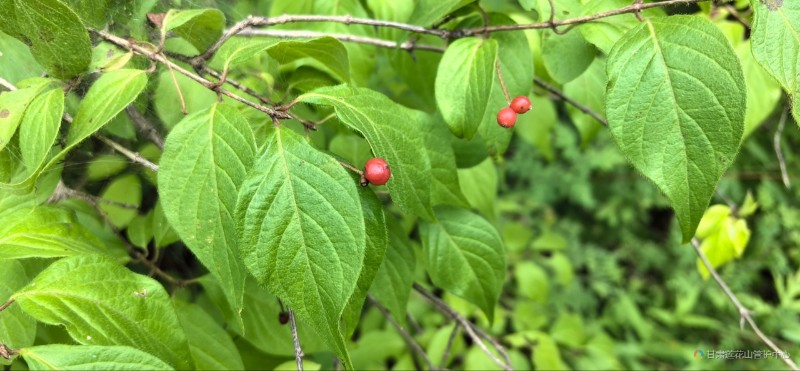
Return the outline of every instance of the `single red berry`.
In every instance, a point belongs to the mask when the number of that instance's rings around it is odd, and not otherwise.
[[[522,114],[530,110],[532,105],[530,99],[526,96],[518,96],[512,100],[510,105],[511,109],[518,114]]]
[[[280,324],[284,325],[289,322],[289,313],[287,312],[281,311],[283,312],[279,312],[279,316],[278,317]]]
[[[387,162],[381,158],[372,158],[366,162],[363,176],[365,180],[374,185],[385,185],[391,176],[391,171]]]
[[[510,107],[505,107],[498,112],[497,117],[497,121],[499,125],[505,128],[510,128],[514,126],[517,120],[517,113]]]

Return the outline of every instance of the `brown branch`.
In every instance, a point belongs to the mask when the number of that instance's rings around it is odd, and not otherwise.
[[[572,105],[581,111],[589,115],[599,122],[605,126],[608,126],[608,123],[604,117],[599,114],[588,107],[565,95],[563,92],[549,84],[540,78],[536,77],[535,76],[534,81],[535,84],[540,86],[551,93],[555,95],[566,102]]]
[[[303,361],[304,353],[303,353],[299,339],[298,332],[293,311],[289,309],[288,313],[295,353],[296,363],[298,371],[303,371]]]
[[[527,24],[503,25],[485,27],[487,28],[479,27],[464,29],[453,31],[458,37],[471,36],[486,32],[491,33],[535,29],[541,29],[569,25],[576,25],[591,22],[600,19],[623,14],[634,13],[650,8],[663,7],[674,5],[687,5],[709,0],[669,0],[659,2],[640,4],[633,4],[629,6],[609,11],[564,20],[549,22],[551,21]]]
[[[159,133],[154,124],[147,119],[132,103],[126,108],[126,112],[133,122],[138,131],[141,133],[157,146],[159,149],[163,150],[164,140]]]
[[[367,297],[371,304],[379,310],[405,340],[409,347],[413,349],[423,360],[427,366],[429,370],[434,370],[435,368],[427,354],[414,339],[405,328],[400,325],[383,305],[371,296]]]
[[[645,9],[703,2],[709,0],[668,0],[654,3],[636,3],[629,6],[609,11],[558,21],[551,19],[545,22],[524,24],[489,26],[451,30],[424,27],[403,23],[348,16],[296,15],[286,15],[270,18],[266,17],[250,16],[227,30],[223,36],[215,44],[196,59],[196,63],[209,60],[213,55],[227,40],[236,35],[259,35],[263,36],[267,34],[254,34],[250,27],[260,27],[299,22],[317,22],[365,25],[398,29],[414,33],[433,35],[445,39],[450,39],[489,33],[521,30],[549,28],[554,29],[559,26],[583,24],[607,17],[631,13],[638,13]],[[550,12],[554,12],[553,6]]]
[[[0,357],[1,357],[7,360],[11,360],[11,358],[17,355],[18,351],[15,350],[10,348],[6,345],[2,343],[0,343]]]
[[[138,44],[100,30],[93,30],[91,31],[104,39],[120,47],[140,55],[145,56],[154,61],[165,65],[175,71],[182,74],[199,83],[208,89],[217,93],[228,97],[265,113],[271,117],[279,119],[287,119],[290,117],[284,112],[277,111],[272,108],[253,102],[222,88],[215,83],[185,69],[171,61],[165,56],[159,53],[156,53]]]
[[[378,27],[386,27],[399,29],[417,33],[430,34],[436,35],[443,38],[449,32],[445,30],[428,29],[424,27],[397,22],[376,20],[368,18],[358,18],[347,15],[343,16],[303,15],[284,15],[271,18],[251,15],[236,24],[226,31],[219,40],[207,50],[192,61],[192,65],[198,65],[210,60],[223,44],[232,37],[236,35],[243,35],[245,30],[252,27],[259,27],[301,22],[318,22],[339,23],[348,25],[352,24],[367,25]]]
[[[137,210],[139,206],[118,202],[82,192],[68,187],[60,179],[52,195],[48,199],[47,203],[55,203],[68,198],[76,198],[85,201],[91,205],[96,207],[99,203],[103,203],[124,208]]]
[[[473,341],[487,356],[504,370],[510,371],[512,368],[510,359],[504,348],[492,337],[481,330],[454,310],[440,299],[429,292],[418,283],[414,283],[413,288],[430,302],[441,312],[445,314],[458,323],[467,333]],[[490,342],[504,359],[505,363],[496,357],[483,342],[481,338],[485,339]]]
[[[779,355],[783,362],[793,370],[798,370],[798,366],[793,362],[790,357],[762,332],[753,319],[751,315],[752,312],[742,304],[715,269],[702,250],[698,239],[693,237],[691,244],[700,259],[715,281],[738,310],[740,317],[740,327],[743,327],[746,321],[762,342]]]
[[[444,47],[416,43],[407,41],[402,43],[375,38],[351,35],[347,34],[328,33],[309,31],[275,30],[248,29],[240,32],[239,35],[244,36],[253,37],[300,38],[331,37],[341,41],[358,43],[393,49],[400,49],[408,51],[420,50],[444,53],[445,49]]]
[[[276,104],[269,99],[259,94],[252,89],[237,81],[225,76],[224,82],[245,93],[265,104],[274,106]],[[203,65],[202,67],[202,71],[223,82],[223,75],[215,70],[207,66]]]
[[[0,312],[1,312],[6,309],[15,302],[15,299],[11,298],[13,299],[10,299],[1,305],[0,306]]]
[[[137,152],[134,152],[126,148],[120,144],[102,135],[97,134],[96,137],[114,149],[130,159],[130,160],[143,166],[155,172],[159,171],[159,166],[149,161],[143,157]]]

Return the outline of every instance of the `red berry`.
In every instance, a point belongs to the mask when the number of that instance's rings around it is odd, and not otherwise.
[[[530,99],[526,96],[518,96],[511,101],[510,108],[518,114],[522,114],[530,110],[532,105]]]
[[[510,107],[505,107],[498,112],[497,117],[497,121],[499,125],[505,128],[510,128],[514,126],[517,120],[517,113]]]
[[[373,158],[368,160],[365,165],[364,178],[368,182],[374,185],[385,185],[391,176],[391,171],[388,164],[384,159],[380,158]]]

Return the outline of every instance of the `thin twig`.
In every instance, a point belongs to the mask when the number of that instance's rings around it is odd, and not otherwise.
[[[715,281],[738,310],[740,317],[740,327],[743,328],[745,320],[747,322],[762,342],[779,355],[786,365],[793,370],[798,370],[797,365],[790,359],[788,355],[763,333],[751,317],[751,311],[742,304],[715,269],[702,250],[698,239],[693,237],[691,244],[700,259]]]
[[[167,67],[178,96],[181,106],[181,112],[184,116],[188,114],[186,103],[183,93],[174,71],[172,63],[164,63]],[[158,48],[161,49],[161,47]],[[163,58],[163,53],[162,56]]]
[[[263,103],[273,106],[276,104],[268,98],[261,95],[256,92],[252,89],[237,81],[230,78],[231,77],[226,77],[224,82],[236,88],[257,99]],[[207,66],[203,65],[202,71],[222,81],[222,74],[211,68]]]
[[[498,76],[502,90],[507,102],[507,104],[511,105],[511,99],[508,91],[501,71],[500,60],[498,57],[495,61],[495,64],[496,72]]]
[[[449,357],[456,338],[459,332],[460,326],[458,323],[455,323],[444,352],[443,353],[439,369],[446,369],[447,363]]]
[[[142,46],[130,41],[100,30],[92,30],[93,33],[114,44],[127,50],[133,51],[134,53],[145,56],[156,62],[166,65],[175,71],[182,74],[199,83],[208,89],[217,93],[228,97],[265,113],[271,117],[281,119],[287,119],[290,117],[284,112],[277,111],[272,108],[253,102],[227,90],[223,89],[215,83],[193,73],[176,64],[160,53],[156,53]]]
[[[64,184],[62,180],[59,180],[55,190],[52,195],[48,199],[48,203],[55,203],[68,198],[76,198],[87,202],[93,206],[96,206],[100,203],[102,203],[127,209],[137,210],[138,206],[106,199],[104,198],[89,194],[70,188]]]
[[[303,371],[303,361],[304,353],[303,353],[299,339],[298,332],[293,311],[290,309],[288,312],[293,341],[294,346],[297,369],[299,371]]]
[[[0,357],[1,357],[7,360],[12,360],[10,359],[18,354],[19,353],[15,350],[10,348],[6,345],[2,343],[0,343]]]
[[[555,9],[555,1],[553,0],[547,0],[549,1],[550,11],[550,15],[548,23],[550,24],[552,32],[558,35],[562,35],[569,31],[569,29],[564,31],[562,31],[558,30],[558,27],[555,21],[556,10]]]
[[[201,61],[209,60],[224,42],[236,35],[253,35],[249,28],[299,22],[316,22],[367,25],[377,27],[393,28],[408,31],[414,33],[434,35],[444,39],[450,39],[489,33],[533,29],[554,28],[560,26],[586,23],[604,18],[623,14],[640,12],[645,9],[683,4],[692,4],[709,0],[669,0],[660,2],[640,4],[633,4],[629,6],[609,11],[558,21],[551,20],[544,22],[524,24],[489,26],[451,30],[423,27],[404,23],[353,17],[348,15],[342,16],[298,15],[284,15],[272,18],[251,16],[231,27],[216,44],[197,58]]]
[[[791,184],[788,174],[784,156],[782,152],[781,144],[782,136],[789,109],[785,108],[782,113],[781,117],[779,121],[778,127],[774,135],[773,142],[774,148],[780,167],[782,180],[786,188],[789,189]]]
[[[139,164],[155,172],[159,171],[159,166],[153,163],[141,156],[138,152],[134,152],[126,148],[120,144],[102,135],[94,135],[99,139],[134,162]]]
[[[433,304],[437,309],[451,318],[464,328],[467,333],[473,341],[493,361],[498,365],[505,370],[512,370],[511,362],[509,357],[504,348],[490,336],[478,328],[468,320],[463,317],[441,300],[417,283],[413,283],[413,288]],[[505,363],[496,357],[480,339],[483,338],[490,342],[504,359]]]
[[[422,50],[436,52],[444,52],[446,48],[438,46],[412,43],[408,41],[401,43],[375,38],[351,35],[347,34],[328,33],[309,31],[275,30],[248,29],[239,33],[240,36],[257,37],[292,38],[306,38],[331,37],[341,41],[358,43],[393,49],[399,49],[408,51],[415,50]]]
[[[400,334],[411,348],[423,359],[429,370],[434,370],[435,368],[427,354],[414,339],[405,328],[402,327],[394,318],[384,306],[371,296],[367,296],[369,302],[381,312],[384,316]]]
[[[252,27],[260,27],[299,22],[317,22],[368,25],[378,27],[386,27],[399,29],[417,33],[422,33],[431,34],[443,37],[448,31],[444,30],[426,29],[428,28],[403,23],[378,20],[367,18],[358,18],[347,15],[343,16],[307,15],[284,15],[271,18],[251,15],[228,29],[218,41],[195,60],[195,63],[210,60],[216,52],[227,40],[236,35],[243,35],[245,30]]]
[[[723,5],[728,12],[740,23],[746,28],[749,29],[752,27],[749,21],[739,13],[739,12],[733,5],[729,4],[725,3],[727,4],[723,4]]]
[[[0,78],[0,86],[1,86],[10,91],[12,91],[17,90],[16,86],[13,85],[13,84],[1,77]]]
[[[126,108],[126,112],[133,122],[139,132],[141,133],[157,146],[158,148],[163,150],[164,140],[153,123],[146,118],[132,103]]]
[[[363,171],[362,171],[354,166],[346,162],[341,160],[337,160],[342,166],[360,175],[363,175]]]
[[[608,123],[605,118],[596,112],[582,104],[567,96],[562,92],[558,89],[552,86],[543,80],[535,76],[534,81],[535,84],[540,86],[561,99],[568,103],[572,105],[581,111],[591,116],[596,120],[605,126],[608,126]]]
[[[551,28],[559,26],[581,24],[591,22],[600,19],[623,14],[639,12],[646,9],[676,5],[685,5],[708,1],[709,0],[670,0],[666,1],[640,4],[633,4],[629,6],[609,11],[568,19],[551,22],[544,22],[525,24],[502,25],[486,27],[478,27],[453,31],[458,37],[471,36],[485,32],[502,32],[522,30]]]
[[[10,299],[1,305],[0,306],[0,312],[1,312],[6,309],[16,301],[14,299]]]

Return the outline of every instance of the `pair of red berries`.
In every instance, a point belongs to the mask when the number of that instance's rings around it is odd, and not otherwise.
[[[391,176],[391,171],[387,162],[381,158],[372,158],[366,162],[364,170],[361,179],[361,185],[365,187],[369,184],[378,185],[382,185],[386,184]]]
[[[530,110],[532,105],[530,99],[525,96],[518,96],[512,100],[509,106],[500,110],[497,115],[497,121],[499,125],[505,128],[511,128],[516,124],[517,118],[517,114],[523,114]]]

